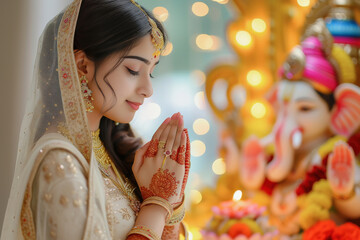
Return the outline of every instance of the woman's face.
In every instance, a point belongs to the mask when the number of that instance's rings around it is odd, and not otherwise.
[[[107,76],[105,75],[110,72],[119,59],[119,55],[115,54],[106,59],[97,69],[96,76],[99,87],[97,86],[95,81],[89,81],[89,87],[92,91],[94,109],[92,114],[105,116],[114,121],[122,123],[129,123],[133,118],[136,111],[140,108],[144,101],[144,99],[150,97],[153,92],[151,80],[151,74],[159,61],[159,57],[155,58],[153,56],[155,49],[151,41],[151,37],[150,34],[143,37],[135,47],[130,50],[118,67]],[[100,88],[105,96],[105,99],[100,90]]]

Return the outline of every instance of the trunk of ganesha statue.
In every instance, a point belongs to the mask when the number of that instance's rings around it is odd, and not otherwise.
[[[274,133],[273,131],[275,149],[274,156],[273,160],[268,164],[266,171],[267,176],[269,180],[275,182],[279,182],[285,179],[289,174],[293,167],[294,161],[294,152],[301,144],[302,139],[302,135],[301,128],[297,125],[296,120],[294,117],[287,114],[286,110],[278,119],[274,127]]]

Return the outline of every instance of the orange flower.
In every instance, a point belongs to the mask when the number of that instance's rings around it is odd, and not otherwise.
[[[252,233],[251,229],[245,224],[243,223],[236,223],[232,225],[228,231],[228,235],[232,238],[234,238],[239,235],[245,235],[246,237],[250,237]]]
[[[303,235],[303,240],[312,240],[316,239],[317,240],[329,240],[333,239],[331,237],[336,227],[336,224],[331,220],[322,220],[324,221],[320,221],[305,231]]]
[[[349,222],[348,222],[346,223],[345,223],[335,229],[332,235],[332,239],[335,240],[347,240],[360,239],[360,230],[359,226]]]

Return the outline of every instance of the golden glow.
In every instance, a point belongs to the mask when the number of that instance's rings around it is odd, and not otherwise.
[[[193,14],[197,16],[202,17],[207,15],[209,11],[209,9],[208,5],[202,2],[195,2],[192,6],[192,10]]]
[[[191,142],[191,154],[192,156],[197,157],[201,156],[205,153],[206,149],[206,145],[201,141],[199,140],[195,140]]]
[[[238,201],[241,200],[242,196],[242,191],[241,190],[237,190],[233,195],[233,199],[234,201]]]
[[[192,74],[196,79],[197,84],[198,86],[202,86],[205,82],[206,80],[206,76],[204,72],[199,70],[194,70],[192,73]]]
[[[218,158],[220,159],[215,160],[212,165],[212,169],[215,174],[217,175],[221,175],[225,173],[226,171],[226,165],[223,159],[222,158]]]
[[[260,33],[265,31],[266,29],[266,25],[265,21],[259,18],[254,18],[256,19],[253,19],[252,23],[252,27],[255,32],[259,32]]]
[[[261,84],[262,80],[262,76],[259,72],[255,70],[252,70],[248,72],[247,77],[247,82],[252,86],[257,86]]]
[[[201,34],[196,37],[196,43],[199,48],[203,50],[209,50],[213,47],[214,43],[214,42],[211,36],[206,34]]]
[[[299,6],[304,7],[308,7],[310,4],[310,0],[297,0]]]
[[[191,190],[190,197],[192,203],[195,204],[199,204],[202,200],[202,195],[199,191],[195,190]]]
[[[252,42],[252,38],[250,34],[246,31],[238,31],[236,34],[236,40],[239,45],[243,46],[247,46]]]
[[[258,119],[263,118],[266,114],[266,108],[263,103],[258,102],[254,104],[251,108],[251,115],[256,118]]]
[[[173,44],[170,42],[169,41],[166,45],[165,49],[163,50],[161,54],[162,56],[166,56],[170,54],[171,54],[171,53],[173,49]]]
[[[201,92],[196,93],[194,97],[194,101],[195,105],[198,109],[203,110],[206,108],[205,97],[205,95],[203,91],[199,91]]]
[[[210,128],[209,122],[206,119],[200,118],[196,120],[195,120],[193,124],[193,129],[195,133],[199,135],[203,135],[207,133],[208,133],[208,132]]]
[[[167,9],[163,7],[155,7],[152,12],[153,12],[154,15],[159,21],[164,22],[166,21],[169,15],[169,13]]]

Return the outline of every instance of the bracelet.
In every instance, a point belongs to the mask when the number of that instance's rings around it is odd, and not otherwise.
[[[143,226],[142,226],[137,225],[133,227],[127,235],[128,236],[134,234],[138,234],[150,239],[151,240],[161,240],[150,228]]]
[[[145,206],[148,205],[153,204],[158,205],[162,207],[168,212],[167,216],[165,220],[165,222],[168,222],[170,219],[173,213],[173,209],[171,205],[168,201],[163,198],[156,196],[152,196],[147,198],[146,198],[141,205],[140,208]]]
[[[185,197],[183,197],[181,204],[177,208],[173,210],[173,213],[170,219],[166,222],[166,226],[172,226],[180,222],[184,219],[185,215],[185,211],[184,200]]]

